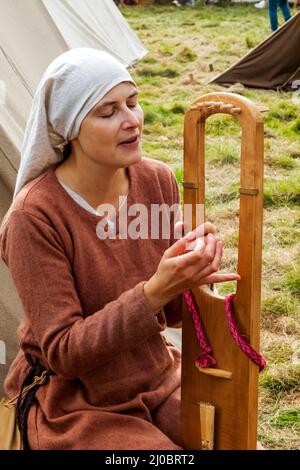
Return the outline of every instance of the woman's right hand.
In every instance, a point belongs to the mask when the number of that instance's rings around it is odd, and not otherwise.
[[[216,231],[214,226],[209,223],[205,223],[175,242],[171,247],[167,249],[162,257],[155,274],[144,284],[144,293],[151,306],[155,309],[159,310],[178,295],[185,291],[201,285],[236,280],[240,280],[240,276],[234,273],[226,274],[217,274],[221,262],[223,250],[223,242],[219,240],[213,235]],[[200,250],[187,251],[189,242],[204,235],[204,247]]]

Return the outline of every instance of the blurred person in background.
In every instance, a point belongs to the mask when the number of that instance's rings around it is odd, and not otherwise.
[[[274,33],[278,28],[278,8],[279,6],[281,10],[284,17],[285,21],[289,20],[291,18],[291,14],[289,6],[287,0],[269,0],[268,3],[268,10],[270,22],[271,29]]]

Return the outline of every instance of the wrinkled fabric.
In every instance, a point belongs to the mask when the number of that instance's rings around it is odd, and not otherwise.
[[[24,356],[24,351],[37,358],[41,364],[56,373],[36,393],[36,404],[30,410],[28,423],[29,443],[32,449],[179,449],[182,445],[180,439],[180,351],[164,338],[165,328],[181,320],[181,295],[157,312],[150,306],[144,294],[143,285],[155,272],[165,250],[175,241],[171,231],[169,238],[150,239],[151,227],[149,223],[148,238],[124,239],[118,237],[118,229],[116,239],[98,239],[96,232],[99,217],[80,206],[62,187],[54,172],[55,165],[22,188],[5,217],[0,230],[0,254],[9,269],[23,306],[24,318],[18,332],[21,349],[12,364],[5,382],[5,391],[8,398],[15,396],[19,391],[29,366]],[[129,189],[127,205],[138,203],[150,208],[150,203],[171,205],[179,203],[179,193],[175,177],[167,165],[144,157],[141,161],[128,167]],[[128,225],[136,217],[128,215]]]

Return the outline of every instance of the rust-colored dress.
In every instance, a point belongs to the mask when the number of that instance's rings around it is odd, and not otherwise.
[[[153,311],[144,295],[143,285],[154,273],[164,252],[175,239],[120,239],[118,229],[116,239],[100,240],[95,231],[100,218],[77,204],[63,188],[55,175],[56,163],[40,176],[29,183],[19,192],[3,221],[0,233],[1,257],[8,266],[23,305],[24,319],[18,331],[21,348],[9,371],[5,384],[6,395],[11,397],[18,393],[29,366],[24,355],[24,350],[37,358],[42,364],[56,373],[36,393],[37,400],[30,410],[28,422],[29,445],[33,449],[107,449],[113,450],[130,449],[180,449],[182,445],[180,435],[180,352],[167,341],[162,334],[166,326],[180,320],[180,298],[175,299],[159,312]],[[150,208],[150,204],[179,203],[178,187],[172,171],[164,163],[144,158],[127,169],[130,183],[127,204],[141,203]],[[128,216],[128,223],[136,217]]]

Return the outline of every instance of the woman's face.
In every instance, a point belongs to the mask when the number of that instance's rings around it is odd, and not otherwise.
[[[81,125],[79,136],[72,142],[75,153],[79,145],[80,153],[82,152],[89,158],[94,161],[109,167],[114,168],[126,167],[131,164],[138,162],[141,158],[141,147],[140,143],[143,124],[143,111],[138,103],[137,90],[133,85],[124,82],[117,85],[108,92],[94,107],[86,116]]]

